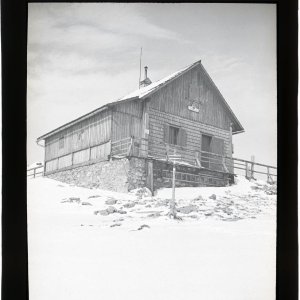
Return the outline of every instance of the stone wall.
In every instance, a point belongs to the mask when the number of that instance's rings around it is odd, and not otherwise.
[[[132,157],[130,158],[129,159],[129,168],[127,178],[128,176],[128,190],[136,189],[137,188],[146,186],[147,170],[147,164],[145,159],[141,158]]]
[[[59,171],[48,175],[46,174],[47,177],[67,183],[90,188],[98,188],[121,192],[126,192],[136,188],[145,186],[146,180],[145,160],[136,158],[115,159],[110,161],[98,162],[97,163],[88,165],[75,167],[71,169]]]
[[[46,175],[47,177],[78,186],[93,188],[98,188],[121,192],[126,192],[141,187],[147,186],[148,165],[147,160],[143,158],[131,157],[130,158],[114,159],[107,161],[98,162],[93,164],[80,166]],[[229,179],[228,174],[224,173],[182,165],[176,165],[176,187],[191,186],[223,186],[227,185]],[[172,187],[172,164],[160,161],[153,160],[153,182],[154,190],[164,187]],[[196,177],[198,181],[194,181]]]

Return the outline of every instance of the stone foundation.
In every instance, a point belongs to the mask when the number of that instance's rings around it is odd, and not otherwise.
[[[57,172],[45,175],[48,177],[66,183],[89,188],[98,188],[121,192],[126,192],[136,188],[145,186],[146,182],[146,174],[145,159],[133,158],[114,159],[110,161],[98,162],[93,164],[75,167],[67,170],[61,170]]]
[[[93,188],[98,188],[121,192],[126,192],[138,188],[146,186],[151,189],[151,174],[148,174],[148,160],[143,158],[129,157],[130,158],[115,159],[99,162],[93,164],[77,166],[70,169],[61,170],[50,174],[46,174],[47,177],[78,186]],[[207,186],[226,186],[230,180],[230,175],[226,173],[182,165],[176,165],[176,187]],[[153,189],[156,190],[163,187],[172,187],[172,171],[173,167],[172,163],[165,162],[156,160],[152,160],[153,168]]]

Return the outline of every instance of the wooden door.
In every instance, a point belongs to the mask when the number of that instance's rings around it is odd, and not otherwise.
[[[207,168],[209,168],[210,164],[210,154],[207,152],[211,152],[211,145],[212,137],[207,135],[202,135],[201,144],[201,166]]]

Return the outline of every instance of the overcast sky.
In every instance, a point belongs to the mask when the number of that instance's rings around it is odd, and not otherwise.
[[[109,102],[122,97],[138,88],[140,47],[143,47],[142,65],[149,66],[148,75],[152,81],[156,81],[200,59],[206,69],[245,129],[245,133],[234,135],[235,157],[250,159],[250,155],[255,155],[256,161],[275,165],[277,158],[277,134],[276,51],[276,6],[268,4],[177,4],[139,3],[135,4],[99,3],[82,4],[62,3],[29,3],[28,16],[28,75],[27,110],[28,130],[27,137],[28,163],[44,160],[44,149],[36,145],[35,140],[40,136],[57,127]]]

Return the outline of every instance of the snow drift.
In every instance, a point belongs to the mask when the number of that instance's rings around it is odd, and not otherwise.
[[[172,189],[161,189],[153,198],[146,189],[133,191],[129,193],[119,193],[95,189],[89,189],[63,184],[57,181],[45,178],[28,179],[28,218],[30,299],[155,299],[232,299],[275,299],[276,201],[276,187],[262,182],[252,182],[240,177],[237,184],[231,187],[183,188],[176,189],[177,210],[183,221],[170,220],[167,216]]]

